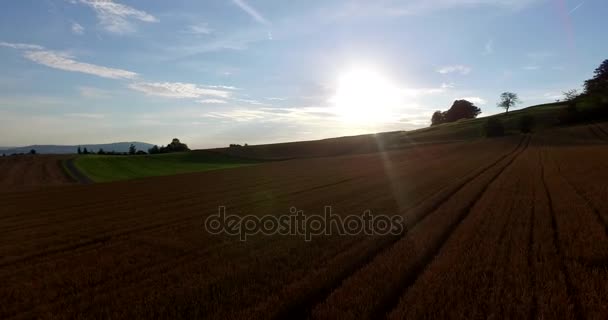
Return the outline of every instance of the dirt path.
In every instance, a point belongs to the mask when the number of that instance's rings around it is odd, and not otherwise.
[[[68,170],[71,177],[73,177],[80,184],[90,184],[95,182],[92,180],[78,169],[75,165],[74,160],[76,159],[71,158],[69,159],[64,160],[66,170]]]

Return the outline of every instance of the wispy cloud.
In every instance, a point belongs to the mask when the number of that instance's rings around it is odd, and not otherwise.
[[[548,58],[553,57],[557,54],[556,53],[551,51],[536,51],[534,52],[530,52],[526,54],[528,58],[537,60],[544,59]]]
[[[87,119],[101,119],[105,118],[105,115],[104,114],[92,113],[68,113],[64,115],[68,117]]]
[[[265,25],[269,25],[270,23],[267,19],[262,16],[256,9],[251,6],[244,0],[232,0],[233,3],[237,5],[237,6],[248,14],[255,20],[260,23]]]
[[[198,103],[205,104],[226,104],[227,102],[228,101],[217,99],[203,99],[201,100],[197,100]]]
[[[211,97],[224,98],[230,97],[231,93],[230,91],[198,86],[198,85],[189,83],[173,82],[152,83],[148,82],[137,82],[129,85],[129,88],[144,93],[148,95],[169,98],[199,98],[207,96]]]
[[[44,50],[44,47],[37,45],[32,44],[14,43],[0,42],[0,46],[14,49],[23,50]]]
[[[156,17],[144,11],[122,4],[114,2],[111,0],[71,0],[72,3],[79,3],[84,4],[92,8],[96,12],[99,23],[106,31],[121,34],[134,32],[135,30],[132,20],[136,20],[150,23],[159,21]]]
[[[73,59],[70,55],[63,53],[45,50],[39,51],[27,51],[24,53],[24,57],[32,61],[49,67],[66,71],[77,72],[98,76],[99,77],[115,79],[133,79],[137,77],[137,73],[125,70],[96,65],[77,61]]]
[[[450,66],[445,66],[438,69],[436,71],[441,74],[460,73],[458,74],[466,75],[470,73],[472,69],[469,67],[462,65],[454,65]]]
[[[97,88],[84,86],[78,87],[78,89],[81,96],[85,98],[94,99],[103,99],[111,97],[111,92],[109,91]]]
[[[585,4],[584,0],[583,2],[582,2],[576,6],[571,10],[567,13],[570,15],[572,14]]]
[[[83,35],[85,30],[83,26],[76,22],[73,22],[71,28],[72,33],[78,35]]]
[[[364,16],[375,16],[379,15],[386,16],[396,16],[417,15],[431,12],[456,8],[478,8],[482,7],[503,9],[504,10],[520,10],[545,0],[419,0],[397,1],[380,1],[358,0],[353,0],[342,4],[340,8],[328,11],[332,12],[333,17],[338,18]]]
[[[137,77],[137,73],[121,69],[106,67],[74,60],[74,57],[66,53],[49,50],[39,45],[16,43],[12,43],[0,42],[0,46],[7,47],[19,50],[25,50],[23,56],[27,59],[34,62],[48,67],[66,71],[77,72],[98,76],[99,77],[115,79],[133,79]]]
[[[494,43],[492,39],[490,39],[485,45],[483,53],[485,55],[489,55],[494,53]]]
[[[201,23],[203,24],[198,24],[189,26],[184,32],[185,33],[199,35],[208,35],[212,33],[213,31],[208,25],[207,23]]]
[[[480,97],[474,96],[471,96],[467,97],[463,97],[459,99],[463,99],[473,103],[474,104],[478,105],[482,105],[482,106],[487,104],[487,101],[484,99]]]

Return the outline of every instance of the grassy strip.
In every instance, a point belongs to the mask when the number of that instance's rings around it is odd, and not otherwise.
[[[208,152],[198,151],[191,152],[151,155],[124,156],[104,155],[91,155],[81,156],[75,159],[75,166],[83,173],[96,182],[104,182],[124,180],[156,176],[163,176],[184,173],[197,172],[237,167],[256,164],[258,162]]]

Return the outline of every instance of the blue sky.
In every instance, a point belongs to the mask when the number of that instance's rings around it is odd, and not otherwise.
[[[466,98],[480,106],[484,116],[500,112],[495,103],[501,91],[517,92],[525,106],[556,100],[565,90],[578,88],[607,56],[608,44],[605,39],[607,2],[602,0],[327,0],[289,1],[267,0],[114,0],[2,0],[0,15],[0,145],[57,144],[78,144],[136,140],[166,145],[175,136],[197,148],[224,146],[230,143],[264,143],[314,139],[371,132],[412,129],[427,126],[434,110],[447,109],[455,99]]]

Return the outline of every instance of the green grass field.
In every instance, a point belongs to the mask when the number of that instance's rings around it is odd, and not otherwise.
[[[156,176],[172,175],[182,173],[197,172],[237,167],[256,164],[257,162],[204,151],[194,151],[190,152],[150,155],[117,156],[109,155],[91,155],[79,156],[75,161],[75,166],[83,173],[95,182],[106,182]]]

